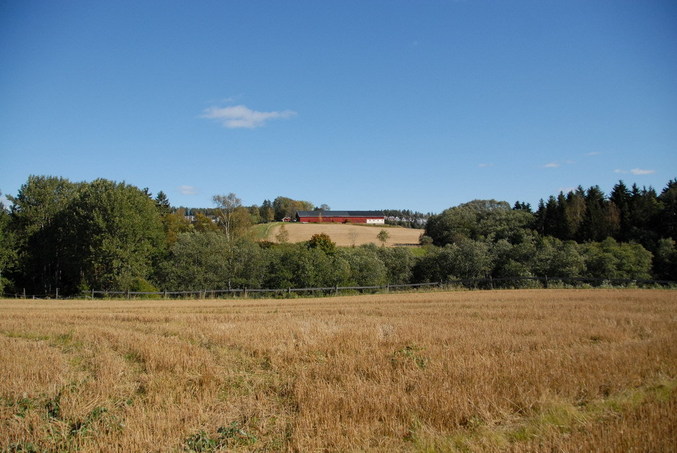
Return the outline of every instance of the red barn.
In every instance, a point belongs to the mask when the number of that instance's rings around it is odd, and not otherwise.
[[[379,211],[298,211],[296,215],[296,221],[304,223],[351,223],[374,224],[385,224],[385,216],[383,212]]]

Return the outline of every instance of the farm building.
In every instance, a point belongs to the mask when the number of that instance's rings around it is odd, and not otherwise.
[[[385,216],[383,212],[379,211],[298,211],[296,215],[296,221],[304,223],[351,223],[374,224],[385,224]]]

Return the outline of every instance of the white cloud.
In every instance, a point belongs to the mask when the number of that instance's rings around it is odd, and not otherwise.
[[[634,175],[646,175],[653,174],[657,171],[654,170],[651,170],[635,168],[635,169],[630,170],[630,174],[631,173]]]
[[[187,185],[183,185],[178,187],[179,190],[181,194],[186,195],[194,195],[198,194],[198,189],[193,186]]]
[[[556,168],[560,167],[560,164],[556,162],[553,162],[546,164],[542,167],[547,168]]]
[[[587,155],[585,156],[597,156],[602,154],[602,152],[590,152],[585,154]]]
[[[202,116],[204,118],[213,119],[221,122],[224,127],[233,129],[236,128],[249,128],[251,129],[264,126],[267,121],[274,119],[286,119],[294,116],[298,113],[290,110],[266,112],[255,111],[243,105],[223,107],[211,107],[205,110]]]
[[[481,163],[477,166],[480,168],[487,168],[492,167],[495,165],[492,163]]]
[[[656,171],[655,170],[651,170],[635,168],[629,171],[621,169],[616,169],[615,168],[614,173],[622,174],[626,174],[630,173],[634,175],[647,175],[656,173]]]

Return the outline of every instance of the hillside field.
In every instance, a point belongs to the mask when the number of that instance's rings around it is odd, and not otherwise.
[[[381,245],[377,236],[381,230],[387,231],[390,236],[385,245],[390,247],[406,245],[418,245],[420,236],[425,230],[379,225],[360,225],[323,223],[319,224],[307,224],[291,222],[277,224],[271,227],[268,231],[267,241],[278,242],[276,238],[283,224],[289,235],[288,241],[293,243],[307,241],[315,234],[326,233],[339,246],[357,246],[371,243]]]
[[[465,451],[565,451],[675,451],[677,440],[677,297],[673,290],[598,290],[524,290],[386,294],[365,296],[278,300],[0,301],[0,451],[164,452],[199,451]]]

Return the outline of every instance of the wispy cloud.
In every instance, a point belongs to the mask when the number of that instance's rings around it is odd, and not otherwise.
[[[629,173],[635,175],[647,175],[656,173],[656,170],[652,170],[636,168],[629,171],[621,169],[616,169],[615,168],[614,173],[623,174],[627,174]]]
[[[490,163],[481,163],[477,165],[479,166],[477,167],[482,168],[487,168],[492,167],[496,164]]]
[[[181,194],[186,195],[194,195],[198,194],[198,191],[196,187],[188,185],[182,185],[178,187],[178,188]]]
[[[560,167],[561,164],[560,164],[556,162],[552,162],[547,164],[546,164],[542,167],[547,168],[556,168]]]
[[[588,156],[597,156],[602,154],[602,152],[589,152],[584,155]]]
[[[631,170],[630,169],[630,173],[634,175],[647,175],[656,173],[656,171],[654,170],[642,169],[636,168]]]
[[[210,107],[204,111],[201,117],[215,120],[221,122],[224,127],[232,129],[239,128],[247,128],[251,129],[261,127],[265,125],[267,121],[275,119],[286,119],[295,116],[297,113],[291,110],[264,112],[253,110],[243,105],[223,107]]]

